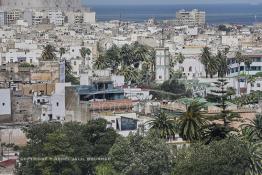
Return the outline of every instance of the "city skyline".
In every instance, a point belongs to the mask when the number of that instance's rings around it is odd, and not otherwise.
[[[251,2],[248,0],[229,0],[231,1],[225,0],[221,0],[218,2],[214,0],[198,0],[197,2],[194,0],[175,0],[177,1],[169,0],[158,1],[156,0],[142,0],[144,1],[139,0],[135,0],[131,1],[127,0],[110,0],[110,2],[109,2],[105,0],[82,0],[85,4],[94,5],[132,5],[136,5],[155,4],[232,4],[236,3],[238,4],[240,3],[255,4],[253,5],[262,3],[262,0],[255,0]]]

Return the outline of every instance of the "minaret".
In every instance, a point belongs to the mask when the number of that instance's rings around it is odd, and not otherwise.
[[[164,46],[164,30],[162,30],[162,35],[160,45],[160,47],[156,48],[155,47],[156,55],[156,62],[155,60],[156,66],[156,75],[155,79],[156,83],[160,84],[164,82],[165,81],[169,80],[170,76],[170,57],[169,48],[165,47]]]

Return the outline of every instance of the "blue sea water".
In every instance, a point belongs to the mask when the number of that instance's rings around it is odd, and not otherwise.
[[[161,20],[174,19],[176,11],[182,9],[191,10],[196,8],[197,9],[206,11],[207,15],[206,16],[206,20],[208,24],[219,24],[223,23],[244,24],[252,24],[255,22],[262,22],[262,4],[253,5],[249,4],[215,4],[203,5],[199,4],[195,5],[190,5],[188,4],[184,5],[178,4],[180,5],[94,5],[88,6],[97,13],[97,21],[106,21],[120,19],[121,15],[121,20],[126,21],[141,22],[145,21],[149,18],[153,17],[157,19],[157,20]]]

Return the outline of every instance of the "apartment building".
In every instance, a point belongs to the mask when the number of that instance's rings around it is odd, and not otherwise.
[[[181,10],[177,12],[176,13],[176,24],[179,25],[184,25],[193,26],[200,25],[204,25],[206,20],[206,12],[197,10],[198,9],[195,9],[191,11]]]

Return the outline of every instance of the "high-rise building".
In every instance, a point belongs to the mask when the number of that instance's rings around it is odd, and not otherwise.
[[[0,27],[6,25],[7,23],[6,18],[7,20],[6,16],[8,14],[4,11],[0,11]]]
[[[70,10],[80,10],[81,8],[81,0],[0,0],[0,6],[6,9],[51,9]]]
[[[200,11],[196,9],[193,9],[195,10],[189,11],[181,10],[177,12],[176,13],[176,24],[179,25],[189,25],[189,26],[204,25],[205,23],[206,13],[204,11]]]

